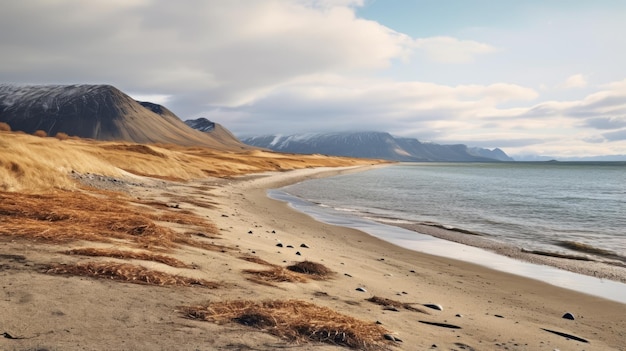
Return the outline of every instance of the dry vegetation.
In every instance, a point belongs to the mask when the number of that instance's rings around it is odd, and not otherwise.
[[[144,251],[133,251],[113,249],[93,248],[82,248],[78,249],[73,249],[62,252],[68,255],[76,255],[96,257],[107,257],[123,259],[132,259],[156,262],[161,263],[178,268],[191,268],[193,267],[177,259],[167,256]]]
[[[6,236],[40,240],[57,243],[79,240],[102,242],[111,242],[116,239],[125,241],[141,248],[158,248],[162,249],[176,247],[177,243],[192,244],[196,242],[190,236],[156,224],[155,221],[178,221],[190,224],[203,225],[202,230],[215,233],[215,226],[203,220],[193,219],[191,215],[171,218],[167,215],[152,213],[131,205],[126,197],[110,194],[106,199],[78,192],[59,191],[51,194],[29,194],[0,192],[0,214],[3,224],[0,228],[0,236]]]
[[[75,189],[76,183],[67,176],[72,170],[81,174],[89,173],[137,180],[136,176],[146,176],[159,179],[176,180],[186,180],[210,177],[226,177],[272,170],[287,170],[299,168],[322,166],[341,166],[371,164],[373,161],[326,156],[281,154],[256,150],[244,150],[240,152],[224,151],[201,147],[187,147],[161,144],[143,145],[124,142],[106,142],[73,138],[68,139],[36,137],[16,132],[0,131],[0,190],[39,192],[56,188],[67,189]]]
[[[259,329],[276,336],[294,342],[316,341],[363,350],[378,350],[387,349],[384,335],[388,333],[383,327],[371,322],[365,322],[352,317],[341,314],[331,309],[306,302],[297,300],[277,301],[265,301],[261,302],[237,300],[211,303],[207,305],[182,307],[182,312],[188,318],[208,321],[218,323],[234,322]]]
[[[109,279],[132,283],[165,286],[195,286],[207,288],[215,288],[220,287],[218,283],[197,279],[179,276],[148,269],[144,267],[129,264],[110,262],[86,262],[88,263],[70,264],[58,264],[52,265],[44,271],[48,274],[56,274],[84,276],[103,279]]]
[[[291,271],[308,275],[317,280],[324,280],[329,278],[334,275],[334,272],[322,264],[306,260],[305,261],[299,262],[293,265],[288,266],[287,269]]]
[[[309,261],[304,261],[291,265],[286,268],[268,262],[253,256],[242,256],[241,259],[269,267],[268,269],[259,270],[251,269],[242,270],[244,273],[250,276],[248,280],[264,285],[275,286],[271,283],[288,282],[307,282],[309,277],[316,280],[325,280],[330,278],[335,273],[321,264]]]
[[[410,311],[423,313],[426,314],[430,314],[426,310],[414,307],[409,303],[405,303],[397,301],[390,299],[374,296],[366,300],[378,305],[380,305],[387,309],[391,308],[398,309],[402,308]]]

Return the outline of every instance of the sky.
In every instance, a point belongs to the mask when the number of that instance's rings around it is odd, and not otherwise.
[[[349,131],[384,131],[396,136],[413,137],[421,141],[502,149],[510,155],[546,155],[564,157],[626,154],[626,1],[616,0],[245,0],[0,0],[0,83],[29,84],[111,84],[137,99],[162,104],[184,119],[204,117],[223,125],[238,136]]]

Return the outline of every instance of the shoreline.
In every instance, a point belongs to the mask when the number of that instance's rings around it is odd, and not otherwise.
[[[521,247],[492,239],[488,236],[478,235],[461,228],[446,228],[443,224],[426,222],[418,222],[396,218],[382,218],[362,213],[355,216],[385,225],[398,227],[412,231],[418,234],[422,234],[448,241],[486,250],[496,254],[529,263],[548,266],[574,273],[602,279],[606,279],[626,284],[626,264],[620,258],[613,259],[586,253],[582,251],[569,251],[572,253],[564,253],[556,251],[528,250]],[[331,211],[337,212],[342,217],[342,212],[331,209]],[[280,189],[271,190],[283,191],[281,185]],[[345,216],[350,219],[350,213]]]
[[[498,243],[485,238],[471,235],[460,238],[463,234],[430,225],[387,223],[364,217],[337,212],[329,208],[324,208],[278,190],[270,190],[269,197],[287,203],[295,210],[305,214],[322,223],[332,224],[361,231],[364,235],[368,235],[390,243],[400,248],[435,256],[480,265],[490,269],[544,282],[567,289],[600,297],[626,304],[626,285],[617,280],[608,280],[592,275],[583,275],[580,271],[590,272],[594,267],[590,267],[581,262],[548,257],[542,260],[543,257],[520,251],[513,247]],[[605,277],[612,267],[600,267]]]

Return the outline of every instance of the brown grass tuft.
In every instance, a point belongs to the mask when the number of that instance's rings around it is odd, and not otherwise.
[[[328,279],[334,275],[334,272],[322,264],[306,260],[305,261],[299,262],[293,265],[287,267],[287,269],[291,271],[308,275],[317,280],[323,280]]]
[[[84,248],[74,249],[62,252],[69,255],[77,255],[97,257],[109,257],[123,259],[135,259],[156,262],[179,268],[188,268],[192,267],[177,259],[168,256],[142,251],[142,252],[122,250],[112,249]]]
[[[423,309],[417,308],[408,303],[404,303],[390,299],[374,296],[365,300],[380,305],[384,307],[393,307],[397,309],[402,308],[410,311],[423,313],[426,314],[430,314],[429,312]]]
[[[278,267],[277,266],[262,259],[258,257],[254,256],[240,256],[240,259],[250,262],[256,263],[262,265],[274,267]]]
[[[62,141],[64,140],[68,140],[69,139],[69,135],[65,133],[61,132],[57,132],[59,133],[56,133],[55,138]]]
[[[11,128],[9,124],[4,122],[0,122],[0,131],[10,132],[11,130]]]
[[[388,349],[383,335],[389,332],[375,323],[362,321],[353,317],[341,314],[329,308],[315,305],[311,303],[297,300],[278,301],[274,300],[260,302],[236,300],[231,301],[211,303],[207,305],[183,307],[182,312],[186,318],[208,321],[217,323],[234,322],[255,328],[292,342],[300,343],[312,341],[320,342],[363,350],[383,350]]]
[[[43,130],[36,130],[33,134],[34,136],[43,138],[47,137],[47,132],[46,132]]]
[[[128,264],[123,264],[111,262],[96,263],[90,262],[85,263],[73,264],[55,264],[46,269],[45,274],[77,275],[103,279],[109,279],[139,284],[144,284],[164,286],[196,286],[213,289],[219,287],[218,283],[208,281],[200,279],[189,278],[152,270],[139,266]]]
[[[249,269],[242,271],[254,277],[250,280],[258,283],[267,282],[306,282],[308,281],[307,277],[301,274],[289,271],[279,266],[271,266],[273,267],[267,270],[255,270]]]

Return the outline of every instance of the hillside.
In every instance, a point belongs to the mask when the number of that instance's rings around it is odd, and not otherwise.
[[[425,143],[413,138],[401,138],[395,137],[385,132],[345,132],[343,133],[319,133],[288,135],[271,135],[241,138],[242,142],[253,146],[270,149],[275,151],[308,154],[321,154],[339,156],[370,158],[377,158],[395,161],[426,162],[479,162],[514,161],[500,149],[469,148],[465,145],[460,144],[454,145],[443,145],[432,143]]]
[[[0,121],[9,124],[12,130],[32,133],[41,129],[51,136],[61,133],[76,137],[111,141],[115,140],[139,143],[160,143],[190,146],[201,146],[233,150],[249,149],[219,124],[209,133],[202,133],[191,128],[165,107],[148,102],[138,102],[113,86],[107,85],[34,85],[28,86],[0,85]]]

